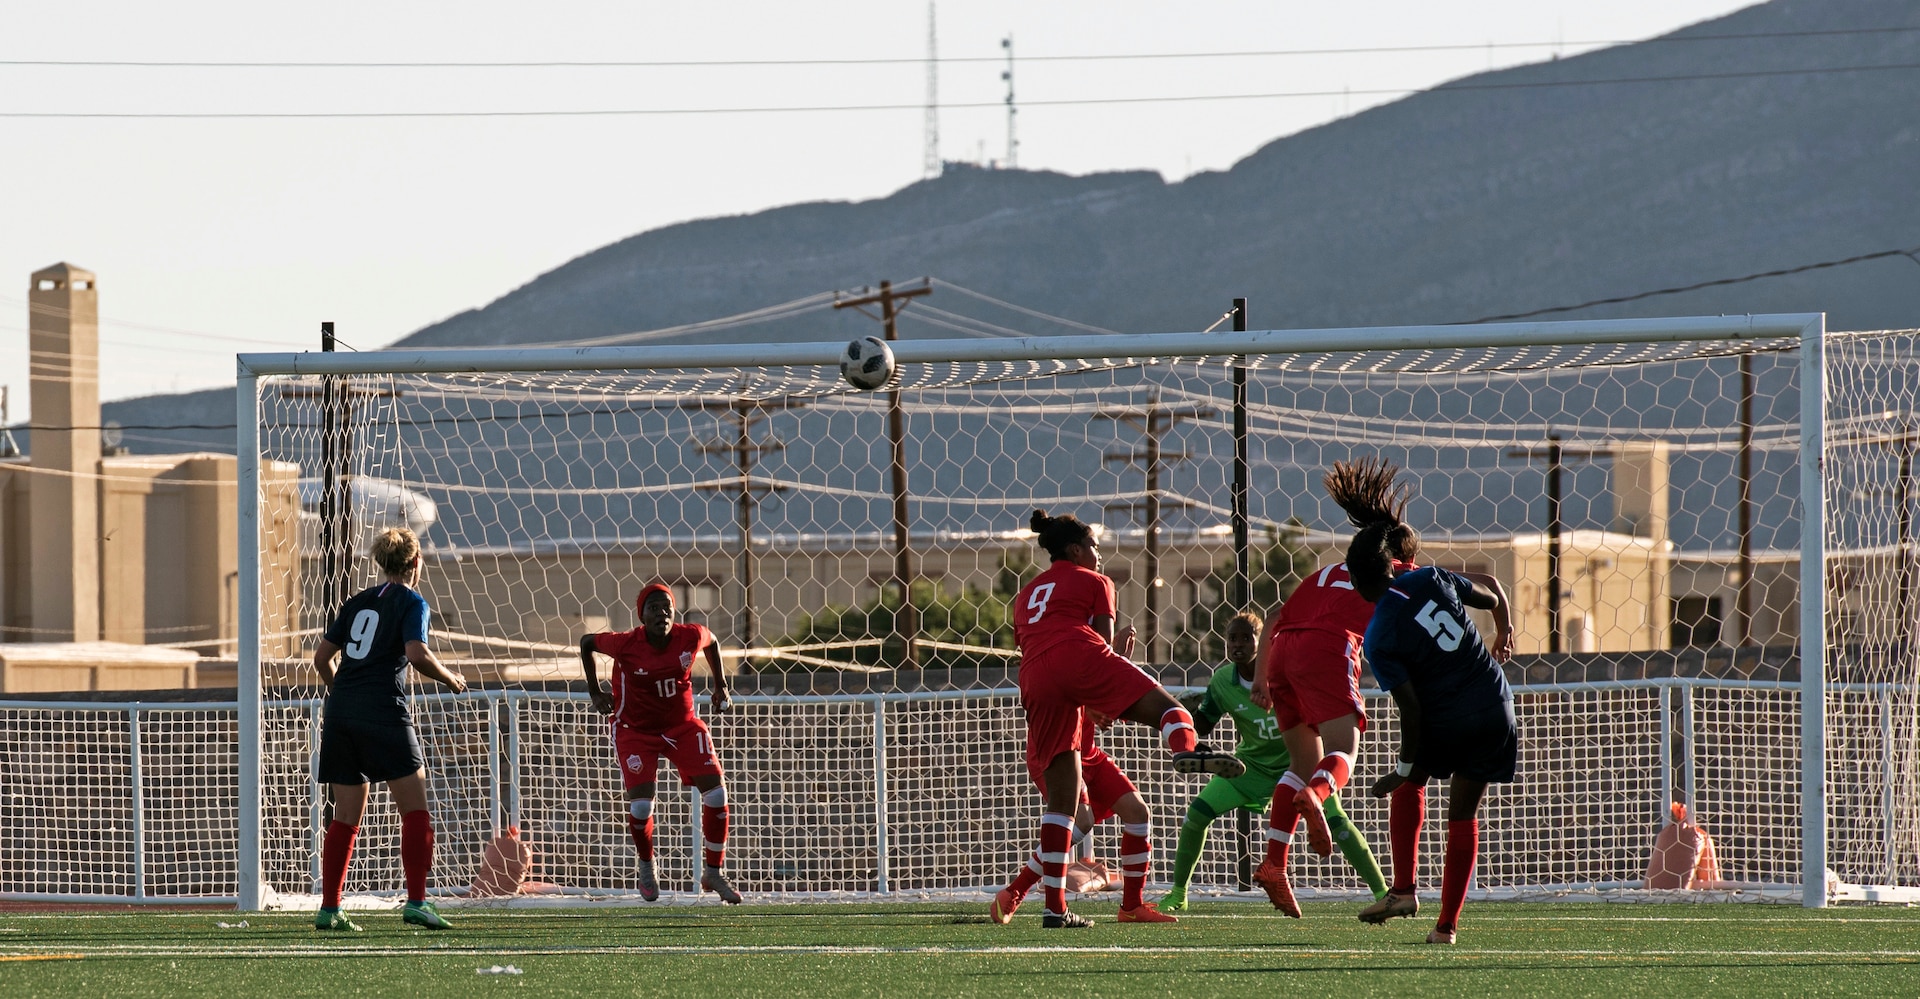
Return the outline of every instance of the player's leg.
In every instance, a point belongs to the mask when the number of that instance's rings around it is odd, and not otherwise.
[[[656,791],[656,783],[650,780],[625,787],[626,807],[626,823],[631,840],[636,850],[638,869],[637,879],[639,892],[644,901],[657,901],[660,893],[653,863],[654,847],[654,822],[653,813]]]
[[[1322,806],[1322,811],[1330,829],[1332,839],[1344,857],[1368,887],[1376,902],[1386,896],[1388,889],[1383,873],[1367,841],[1343,810],[1338,796],[1326,798]]]
[[[1081,784],[1080,759],[1078,752],[1069,749],[1054,755],[1043,771],[1046,810],[1042,817],[1038,850],[1042,863],[1042,883],[1045,905],[1043,928],[1076,928],[1091,925],[1086,919],[1068,910],[1064,885],[1064,870],[1068,861]]]
[[[346,784],[329,784],[334,804],[333,818],[325,833],[322,854],[322,873],[323,895],[321,907],[316,917],[316,929],[360,932],[360,927],[349,920],[341,911],[343,887],[368,793],[368,785],[364,783]]]
[[[1237,776],[1245,771],[1244,764],[1230,753],[1199,744],[1190,714],[1180,702],[1150,678],[1146,678],[1148,685],[1123,711],[1110,713],[1116,717],[1152,726],[1158,730],[1172,758],[1173,768],[1179,773],[1208,773],[1227,776]]]
[[[1478,840],[1477,810],[1487,786],[1486,782],[1456,773],[1450,782],[1448,800],[1448,823],[1440,915],[1426,942],[1454,944],[1460,915],[1477,858]]]
[[[654,867],[654,816],[657,772],[660,754],[666,749],[666,742],[658,735],[616,725],[612,729],[612,740],[621,777],[626,802],[625,822],[637,856],[637,888],[643,900],[650,902],[658,900],[660,893]]]
[[[451,926],[439,914],[435,905],[426,899],[426,887],[433,860],[434,834],[428,803],[424,770],[416,769],[411,773],[386,780],[388,789],[401,818],[401,855],[407,898],[402,914],[405,923],[432,929],[447,929]]]
[[[1113,812],[1122,824],[1122,846],[1123,898],[1117,918],[1119,922],[1144,923],[1164,923],[1177,921],[1176,917],[1158,912],[1154,905],[1145,901],[1143,891],[1151,860],[1151,811],[1137,791],[1130,791],[1113,802]]]
[[[694,786],[701,792],[702,812],[701,820],[704,869],[700,879],[701,890],[715,893],[726,904],[739,904],[744,900],[726,877],[722,869],[729,823],[729,813],[726,800],[726,790],[719,774],[694,777]]]
[[[1159,901],[1162,910],[1181,911],[1188,907],[1187,895],[1193,872],[1204,849],[1211,822],[1238,807],[1262,807],[1271,793],[1272,776],[1250,769],[1238,778],[1214,777],[1190,804],[1178,835],[1171,890]]]
[[[1297,808],[1297,794],[1305,786],[1299,776],[1290,770],[1275,785],[1270,801],[1265,856],[1253,879],[1265,890],[1275,908],[1293,918],[1301,918],[1302,913],[1291,890],[1287,869],[1291,842],[1301,820]]]
[[[1323,805],[1344,788],[1350,778],[1353,757],[1363,723],[1359,714],[1347,713],[1317,723],[1318,740],[1323,752],[1305,786],[1298,794],[1297,807],[1306,825],[1311,847],[1320,856],[1331,856],[1335,844],[1330,826],[1323,814]]]
[[[1392,883],[1386,895],[1361,911],[1358,916],[1362,921],[1378,924],[1393,918],[1415,916],[1418,912],[1418,865],[1419,843],[1425,815],[1427,774],[1418,768],[1389,795],[1389,832],[1393,874]]]
[[[1008,924],[1026,895],[1042,880],[1043,868],[1038,847],[1019,868],[1014,879],[996,894],[990,906],[989,915],[994,922],[1003,925]],[[1086,803],[1084,791],[1076,816],[1073,836],[1069,853],[1079,858],[1090,844],[1090,833],[1096,822],[1092,808]],[[1044,792],[1043,780],[1036,775],[1036,786]],[[1110,874],[1105,874],[1102,890],[1111,879]],[[1065,873],[1070,873],[1075,860],[1070,862]]]

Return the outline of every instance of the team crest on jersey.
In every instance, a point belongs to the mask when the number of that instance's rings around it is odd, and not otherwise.
[[[638,772],[642,769],[644,762],[643,757],[637,754],[627,756],[626,763],[627,770]]]
[[[680,654],[680,664],[683,669],[691,669],[695,657],[691,651],[687,651]]]

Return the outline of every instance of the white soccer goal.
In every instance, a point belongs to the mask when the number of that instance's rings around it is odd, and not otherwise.
[[[1005,597],[1034,566],[1025,517],[1036,505],[1096,522],[1144,661],[1174,685],[1199,685],[1219,659],[1223,622],[1245,599],[1264,613],[1301,572],[1339,555],[1348,533],[1317,481],[1331,460],[1378,453],[1408,470],[1428,562],[1500,575],[1516,602],[1522,776],[1488,799],[1479,887],[1518,895],[1636,887],[1669,802],[1682,799],[1717,842],[1721,888],[1824,905],[1832,898],[1896,898],[1920,886],[1920,807],[1911,519],[1917,348],[1914,334],[1826,334],[1819,315],[900,342],[898,392],[858,393],[837,379],[838,343],[242,355],[239,370],[241,512],[238,905],[312,891],[322,813],[309,772],[319,695],[305,657],[333,604],[372,579],[362,544],[368,528],[409,521],[423,530],[435,646],[477,685],[460,698],[418,689],[440,844],[435,890],[465,887],[488,835],[509,824],[525,829],[538,855],[535,879],[586,895],[631,892],[633,872],[605,730],[578,689],[577,637],[632,626],[634,592],[661,577],[727,647],[740,707],[713,723],[733,802],[735,879],[746,892],[945,892],[1001,883],[1032,844],[1038,802],[1024,774]],[[1168,773],[1144,732],[1121,729],[1112,741],[1156,811],[1155,880],[1171,869],[1174,831],[1197,785]],[[1394,745],[1392,707],[1378,698],[1348,809],[1385,859],[1384,808],[1359,794]],[[397,887],[397,823],[375,799],[349,889]],[[689,876],[687,799],[662,775],[663,872]],[[1227,820],[1217,826],[1196,882],[1233,890],[1239,844]],[[1339,861],[1303,863],[1296,884],[1331,893],[1358,887]],[[294,519],[276,498],[301,480],[319,503]],[[894,476],[888,408],[900,407],[902,475]]]

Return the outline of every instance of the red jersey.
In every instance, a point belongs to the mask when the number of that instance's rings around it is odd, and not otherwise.
[[[1114,583],[1105,575],[1063,560],[1054,562],[1051,567],[1024,586],[1016,595],[1011,608],[1017,643],[1024,657],[1036,657],[1057,646],[1072,643],[1090,643],[1104,650],[1108,643],[1088,624],[1093,617],[1115,617]]]
[[[691,683],[691,668],[704,649],[715,642],[709,629],[699,624],[674,624],[671,629],[665,649],[655,648],[643,628],[617,633],[602,633],[594,635],[594,649],[615,659],[611,680],[615,703],[614,722],[632,729],[657,732],[669,730],[696,718]]]
[[[1268,647],[1273,648],[1279,635],[1291,631],[1314,631],[1346,639],[1352,665],[1357,665],[1362,641],[1376,606],[1362,598],[1352,584],[1346,565],[1341,563],[1323,567],[1302,581],[1285,601],[1267,628]],[[1412,568],[1411,563],[1392,562],[1394,569]]]

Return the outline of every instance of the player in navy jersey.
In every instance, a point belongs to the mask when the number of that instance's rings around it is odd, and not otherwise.
[[[427,799],[423,754],[408,709],[406,671],[408,665],[458,694],[467,688],[462,676],[444,666],[425,645],[430,609],[415,588],[422,566],[420,545],[412,530],[390,527],[374,541],[370,554],[386,575],[386,582],[358,593],[344,604],[316,648],[313,663],[322,682],[328,687],[317,769],[318,781],[331,785],[335,811],[323,843],[323,902],[315,920],[317,929],[359,931],[340,911],[341,892],[371,781],[385,782],[402,819],[401,856],[407,892],[402,921],[431,929],[450,928],[426,896],[426,881],[432,864],[433,832]]]
[[[1361,920],[1376,923],[1417,913],[1417,854],[1425,803],[1424,787],[1429,777],[1449,778],[1448,823],[1440,915],[1426,942],[1452,945],[1478,851],[1477,810],[1488,784],[1513,781],[1519,751],[1511,691],[1499,664],[1512,657],[1513,645],[1509,603],[1497,580],[1481,574],[1463,575],[1438,568],[1398,569],[1391,556],[1388,537],[1411,530],[1395,517],[1365,525],[1350,544],[1346,561],[1356,591],[1376,606],[1364,637],[1364,655],[1380,687],[1392,696],[1399,714],[1401,737],[1396,769],[1373,784],[1374,797],[1392,796],[1389,819],[1395,881],[1387,896],[1361,912]],[[1467,608],[1491,611],[1495,629],[1491,644],[1483,642]]]

